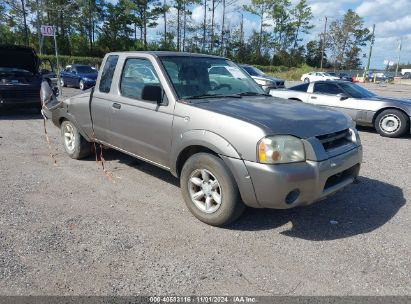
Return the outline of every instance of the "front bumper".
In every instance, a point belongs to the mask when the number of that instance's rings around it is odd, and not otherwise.
[[[353,182],[358,176],[362,159],[362,145],[347,152],[321,162],[311,161],[307,161],[299,163],[274,165],[270,165],[247,161],[244,162],[249,173],[253,184],[257,201],[260,206],[264,208],[285,209],[303,205],[308,205],[314,202],[322,199],[342,189]]]

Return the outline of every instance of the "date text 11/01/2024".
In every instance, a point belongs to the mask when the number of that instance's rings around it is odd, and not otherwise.
[[[193,296],[195,297],[189,296],[154,296],[149,298],[149,302],[152,303],[253,303],[257,302],[256,297],[238,296],[234,296],[230,297],[224,296]]]

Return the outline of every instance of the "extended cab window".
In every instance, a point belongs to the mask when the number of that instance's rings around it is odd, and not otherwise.
[[[328,94],[335,95],[341,93],[343,93],[342,89],[339,88],[336,84],[328,83],[315,83],[314,88],[314,93]]]
[[[103,69],[100,81],[99,88],[100,92],[108,93],[110,91],[112,80],[117,63],[118,59],[118,55],[110,55],[107,59]]]
[[[153,66],[149,60],[135,58],[131,58],[126,60],[121,77],[120,84],[120,89],[122,96],[128,97],[140,100],[143,100],[142,94],[143,90],[146,86],[160,86],[159,80]]]

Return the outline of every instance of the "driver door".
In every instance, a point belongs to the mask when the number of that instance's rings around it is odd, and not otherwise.
[[[357,117],[357,108],[358,100],[348,97],[344,91],[339,87],[337,83],[329,82],[319,82],[314,84],[313,93],[310,94],[308,101],[309,103],[341,111],[351,116],[354,121]],[[345,94],[347,98],[343,98],[337,94]]]

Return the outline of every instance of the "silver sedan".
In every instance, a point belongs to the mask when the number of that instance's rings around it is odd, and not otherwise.
[[[410,133],[411,107],[411,100],[390,98],[378,96],[358,85],[353,83],[342,81],[319,81],[311,83],[306,83],[282,90],[270,90],[271,96],[294,100],[335,109],[348,114],[359,125],[375,127],[380,135],[388,137],[398,137]]]

